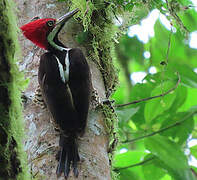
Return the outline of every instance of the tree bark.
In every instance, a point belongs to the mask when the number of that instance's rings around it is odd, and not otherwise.
[[[44,51],[35,47],[30,41],[21,36],[20,40],[22,48],[23,57],[24,57],[20,65],[21,70],[25,72],[26,78],[30,79],[29,85],[24,94],[26,98],[26,102],[24,104],[24,116],[26,123],[26,131],[27,135],[25,141],[25,149],[28,155],[28,161],[32,176],[38,179],[49,179],[53,180],[57,179],[56,174],[56,170],[57,164],[56,155],[58,151],[58,144],[59,136],[51,123],[51,117],[47,109],[42,109],[38,106],[34,104],[32,100],[35,94],[35,91],[38,85],[37,75],[40,55],[44,53]],[[107,180],[111,179],[110,174],[110,164],[108,155],[109,137],[105,127],[104,116],[101,110],[95,110],[93,102],[89,112],[88,122],[85,134],[79,141],[79,152],[81,160],[79,166],[79,179],[102,180]],[[22,0],[15,0],[19,10],[18,14],[19,20],[19,26],[20,26],[30,21],[33,17],[38,16],[42,18],[49,17],[57,18],[66,13],[69,7],[64,3],[51,0],[41,0],[43,1],[35,0],[30,1]],[[84,53],[87,56],[88,49],[76,43],[75,37],[82,29],[78,22],[72,19],[64,27],[59,37],[64,44],[70,48],[79,47]],[[105,99],[105,87],[102,75],[95,63],[87,58],[91,71],[93,88],[98,94],[98,99]],[[71,172],[69,179],[75,179]],[[63,177],[58,179],[64,179]]]

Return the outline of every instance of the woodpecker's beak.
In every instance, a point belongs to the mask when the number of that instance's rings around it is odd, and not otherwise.
[[[58,19],[57,18],[56,25],[62,25],[63,24],[67,21],[79,11],[78,7],[77,9],[76,9],[72,11],[67,13]]]

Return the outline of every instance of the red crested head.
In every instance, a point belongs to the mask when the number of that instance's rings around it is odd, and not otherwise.
[[[35,44],[41,48],[46,49],[48,48],[48,43],[47,38],[48,34],[52,31],[55,26],[56,22],[56,19],[50,18],[43,18],[45,19],[41,19],[35,20],[31,22],[26,24],[21,27],[20,28],[25,37],[30,40]]]
[[[49,45],[51,45],[51,47],[61,50],[61,47],[55,44],[54,39],[58,34],[62,28],[65,23],[74,15],[80,10],[78,9],[76,9],[72,11],[67,13],[58,19],[57,20],[52,18],[37,19],[31,22],[26,24],[21,27],[20,28],[25,37],[30,40],[35,44],[41,48],[46,49],[46,50],[49,49]]]

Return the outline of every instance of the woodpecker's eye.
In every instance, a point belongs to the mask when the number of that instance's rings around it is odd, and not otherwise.
[[[50,27],[52,27],[54,25],[54,21],[50,20],[51,21],[47,21],[47,25]]]

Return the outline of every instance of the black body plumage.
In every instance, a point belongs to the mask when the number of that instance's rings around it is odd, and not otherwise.
[[[65,60],[67,51],[60,51],[51,47],[50,46],[50,51],[42,55],[40,61],[38,77],[39,82],[45,102],[47,105],[48,109],[51,113],[55,122],[59,126],[60,132],[60,153],[58,166],[56,172],[59,177],[63,171],[66,178],[67,178],[69,174],[70,168],[74,168],[73,169],[74,174],[77,178],[78,174],[77,164],[79,160],[77,137],[82,134],[85,130],[89,106],[90,96],[90,72],[88,64],[81,50],[76,48],[69,50],[69,78],[67,82],[63,82],[61,76],[57,58],[64,68],[66,68]],[[59,42],[56,35],[55,40],[57,44],[63,46],[61,42]]]

